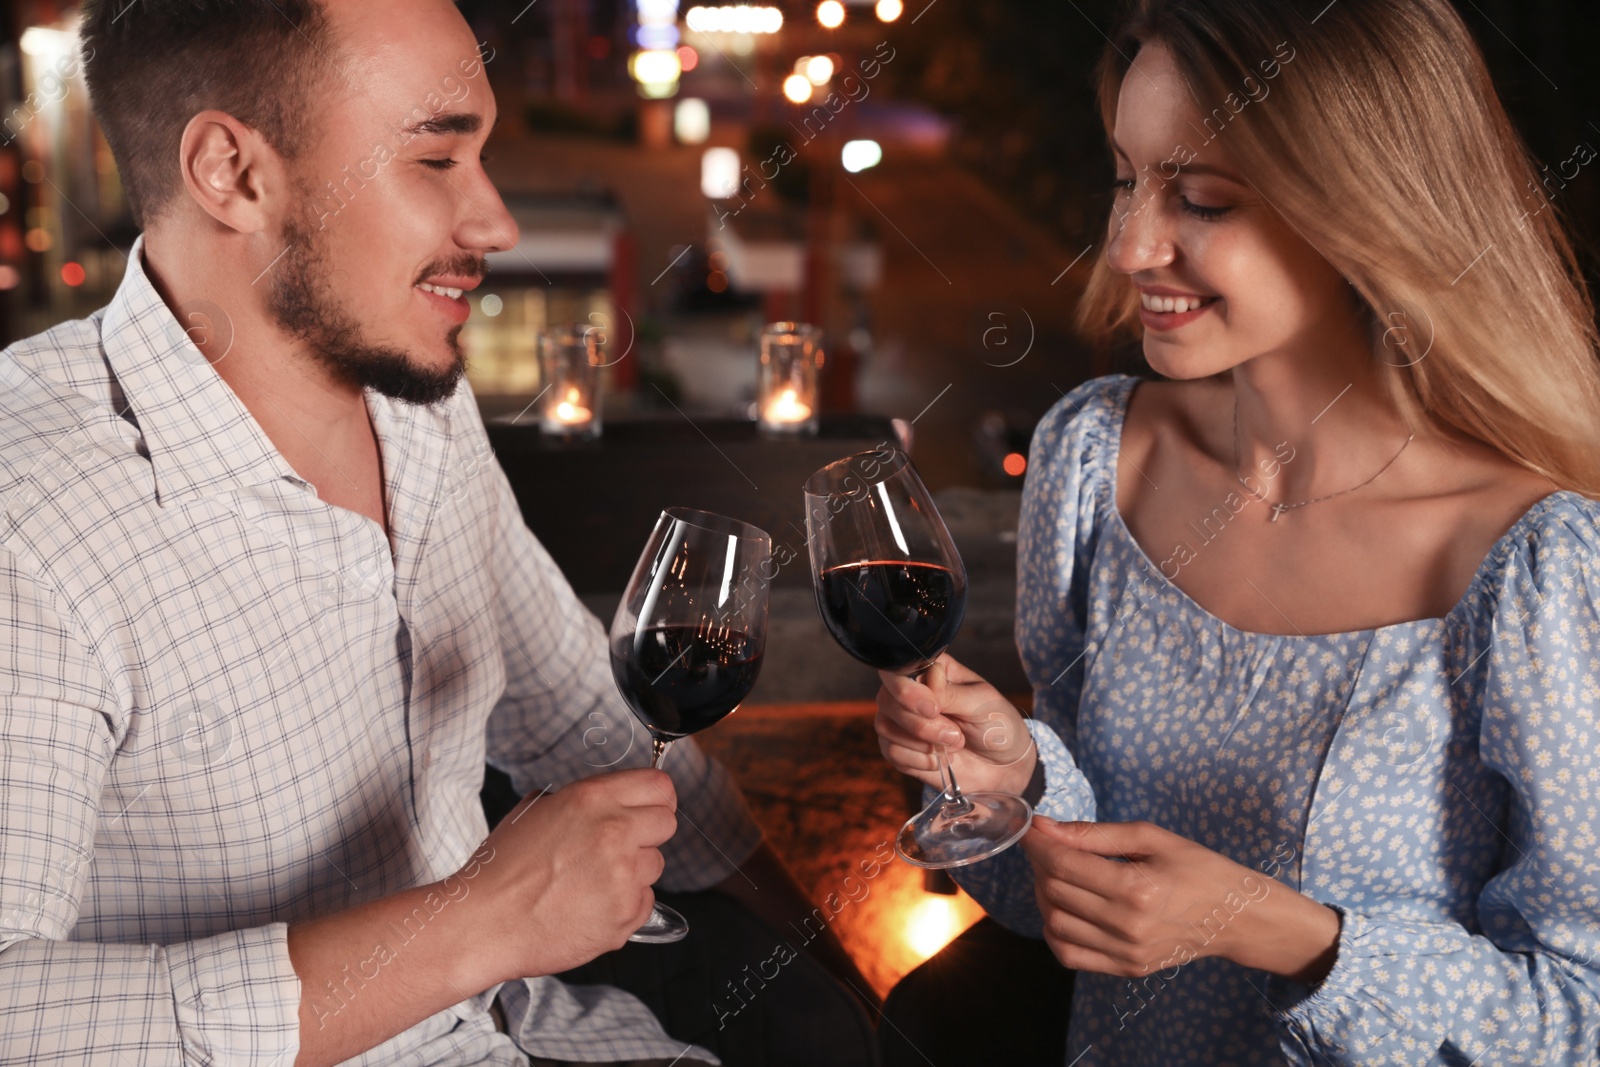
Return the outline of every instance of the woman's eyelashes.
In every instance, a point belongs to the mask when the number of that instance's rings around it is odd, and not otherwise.
[[[1179,203],[1184,211],[1201,220],[1211,222],[1219,220],[1234,209],[1230,206],[1211,206],[1196,204],[1180,196]],[[1114,196],[1134,192],[1137,184],[1135,180],[1130,178],[1118,178],[1113,181]]]
[[[1230,212],[1233,208],[1225,206],[1206,206],[1194,204],[1185,198],[1181,198],[1183,209],[1195,217],[1205,221],[1217,221]]]

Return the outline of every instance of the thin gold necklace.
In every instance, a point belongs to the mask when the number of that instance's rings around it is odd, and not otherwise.
[[[1358,485],[1330,494],[1294,503],[1271,503],[1247,483],[1239,472],[1240,452],[1238,425],[1238,402],[1236,393],[1233,417],[1234,468],[1237,480],[1248,490],[1253,497],[1272,507],[1271,523],[1276,523],[1283,512],[1326,500],[1352,492],[1369,484],[1387,470],[1411,442],[1415,435],[1411,433],[1392,458],[1372,476]]]

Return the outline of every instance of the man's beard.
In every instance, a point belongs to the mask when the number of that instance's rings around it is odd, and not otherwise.
[[[361,325],[333,300],[334,287],[325,254],[312,228],[300,219],[286,220],[282,231],[289,250],[272,272],[267,305],[275,321],[294,338],[303,343],[311,355],[344,380],[412,405],[434,404],[452,395],[467,366],[459,340],[461,325],[452,326],[445,337],[455,357],[445,368],[435,369],[418,364],[404,350],[372,343],[365,337]],[[482,260],[468,257],[459,262],[432,265],[423,276],[434,273],[482,274]]]

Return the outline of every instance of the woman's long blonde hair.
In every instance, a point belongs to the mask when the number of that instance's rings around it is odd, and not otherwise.
[[[1354,287],[1365,303],[1376,366],[1397,408],[1415,429],[1434,419],[1487,444],[1562,488],[1600,499],[1600,376],[1594,308],[1561,218],[1559,180],[1538,166],[1505,113],[1472,35],[1446,0],[1339,0],[1312,23],[1284,0],[1140,0],[1112,35],[1099,69],[1099,102],[1109,138],[1123,77],[1141,45],[1158,42],[1169,48],[1206,118],[1191,147],[1221,138],[1229,157],[1263,195]],[[1102,247],[1078,311],[1078,325],[1093,341],[1107,342],[1138,331],[1138,296],[1130,280],[1109,268]]]

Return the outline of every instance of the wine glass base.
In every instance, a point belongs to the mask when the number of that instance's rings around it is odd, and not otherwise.
[[[689,931],[689,925],[686,919],[674,909],[657,902],[645,923],[627,939],[632,942],[652,944],[663,944],[676,942],[685,938]]]
[[[896,839],[896,852],[905,862],[921,868],[940,869],[960,867],[986,859],[1008,848],[1023,836],[1030,826],[1033,813],[1029,805],[1019,797],[1007,793],[981,792],[963,794],[960,802],[950,802],[942,794],[920,813],[906,822]]]

